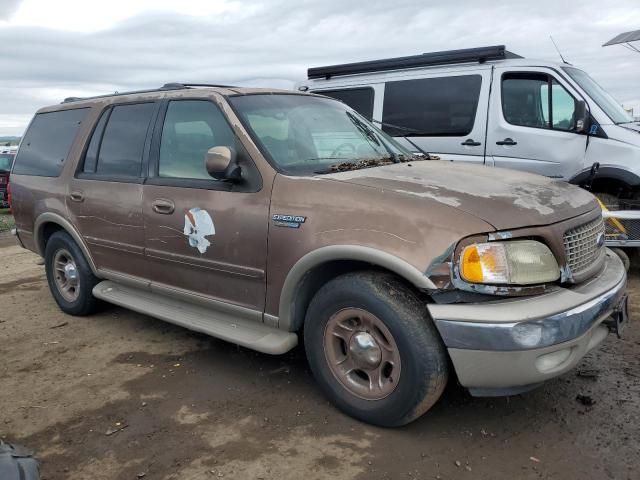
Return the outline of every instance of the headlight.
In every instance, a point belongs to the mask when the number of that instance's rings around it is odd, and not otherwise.
[[[560,277],[560,270],[554,256],[547,246],[539,242],[531,240],[517,240],[505,242],[480,243],[467,246],[462,253],[460,265],[460,274],[465,281],[473,283],[500,284],[517,284],[521,285],[536,284],[555,281]]]

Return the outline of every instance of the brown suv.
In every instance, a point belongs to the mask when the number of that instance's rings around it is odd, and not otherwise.
[[[625,273],[621,261],[603,246],[604,231],[600,208],[591,194],[568,184],[521,172],[431,161],[415,156],[343,103],[321,96],[282,91],[169,83],[161,89],[67,101],[38,111],[23,140],[12,173],[13,204],[20,244],[44,256],[50,290],[62,310],[73,315],[91,314],[100,299],[266,353],[281,354],[293,348],[302,336],[310,366],[321,388],[340,409],[368,422],[389,426],[406,424],[428,410],[439,398],[453,369],[460,383],[476,395],[505,395],[522,392],[570,369],[626,318]]]

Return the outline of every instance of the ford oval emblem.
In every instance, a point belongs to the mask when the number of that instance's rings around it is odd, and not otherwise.
[[[605,241],[605,237],[604,233],[599,233],[596,239],[596,243],[598,248],[600,248],[604,246]]]

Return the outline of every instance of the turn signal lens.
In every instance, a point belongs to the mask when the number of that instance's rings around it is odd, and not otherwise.
[[[518,284],[523,285],[550,282],[557,280],[560,276],[559,268],[554,256],[547,246],[539,242],[530,240],[483,243],[467,246],[462,253],[460,265],[460,272],[463,279],[468,282],[475,283],[498,284]]]

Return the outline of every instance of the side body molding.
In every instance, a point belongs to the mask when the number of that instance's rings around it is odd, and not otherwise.
[[[42,236],[44,229],[44,225],[48,223],[53,223],[58,225],[68,233],[78,245],[82,251],[94,275],[99,276],[96,266],[85,243],[80,234],[70,222],[58,214],[49,212],[46,212],[39,215],[34,222],[34,242],[37,249],[37,253],[44,258],[44,244]]]
[[[354,245],[334,245],[319,248],[308,253],[298,260],[289,272],[286,278],[280,295],[278,327],[284,330],[295,331],[301,326],[300,321],[296,317],[296,304],[305,293],[301,289],[305,276],[315,268],[327,263],[337,261],[357,261],[369,263],[375,266],[382,267],[399,275],[419,289],[436,289],[435,284],[422,272],[407,262],[391,254],[374,248]]]

